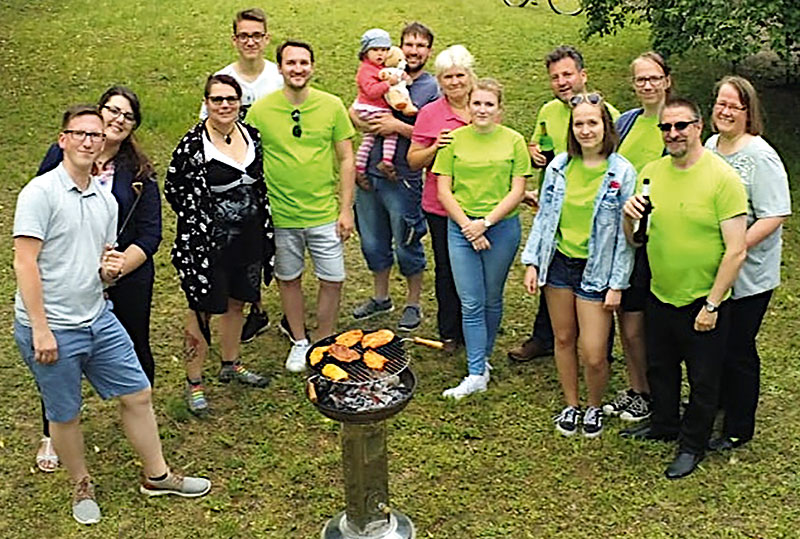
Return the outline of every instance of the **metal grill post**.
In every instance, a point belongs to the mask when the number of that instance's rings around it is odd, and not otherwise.
[[[375,423],[361,424],[343,423],[341,433],[342,455],[345,489],[347,524],[358,534],[368,534],[388,525],[389,515],[382,510],[388,507],[388,467],[386,443],[386,426],[384,420]]]

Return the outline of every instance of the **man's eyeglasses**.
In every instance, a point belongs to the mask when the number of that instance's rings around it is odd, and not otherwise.
[[[103,141],[106,137],[105,133],[101,132],[89,132],[82,130],[64,130],[63,133],[69,136],[72,140],[76,142],[81,143],[88,137],[91,143],[96,144]]]
[[[588,94],[578,94],[571,97],[569,101],[570,106],[574,108],[582,103],[587,102],[593,105],[597,105],[601,103],[603,99],[601,95],[597,93],[592,93]]]
[[[726,108],[733,111],[743,111],[747,110],[747,106],[742,106],[731,104],[732,103],[721,102],[717,101],[719,102],[715,102],[714,107],[723,112]]]
[[[239,43],[245,44],[251,39],[255,41],[255,42],[259,42],[265,38],[267,34],[262,32],[258,32],[250,33],[241,32],[236,34],[235,33],[235,37]]]
[[[115,106],[111,105],[104,105],[103,108],[109,112],[113,118],[118,118],[116,117],[122,116],[123,120],[128,123],[135,123],[135,117],[133,113],[129,112],[125,112],[119,108]]]
[[[697,123],[700,119],[696,119],[689,121],[679,121],[674,123],[659,123],[658,126],[661,131],[665,133],[670,132],[674,127],[676,131],[683,131],[693,124]]]
[[[291,117],[295,124],[292,129],[292,135],[297,138],[300,138],[302,134],[302,129],[299,123],[300,121],[300,113],[299,109],[294,109],[291,113]]]
[[[208,100],[214,104],[219,105],[226,101],[230,104],[233,105],[239,102],[240,98],[236,96],[208,96]]]
[[[633,82],[636,87],[641,88],[645,87],[648,82],[654,87],[658,87],[665,80],[665,76],[661,76],[650,76],[634,77]]]

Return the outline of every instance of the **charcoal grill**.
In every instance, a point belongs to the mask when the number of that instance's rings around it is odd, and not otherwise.
[[[322,414],[342,423],[341,436],[343,472],[345,487],[346,508],[328,521],[321,531],[321,539],[411,539],[416,537],[415,525],[407,516],[389,506],[388,463],[386,443],[386,419],[400,412],[412,398],[417,381],[409,365],[410,358],[405,349],[405,342],[410,340],[437,348],[442,346],[440,342],[421,339],[396,339],[375,350],[389,360],[382,371],[371,370],[360,360],[348,363],[338,361],[326,354],[323,361],[311,367],[309,357],[315,347],[331,345],[337,336],[332,336],[315,343],[306,355],[307,363],[314,374],[308,379],[307,390],[309,398]],[[397,396],[385,405],[362,409],[352,409],[334,404],[330,397],[331,392],[368,392],[383,386],[402,387]],[[321,373],[322,367],[330,361],[348,372],[349,379],[337,382],[325,378]],[[363,350],[359,344],[351,347],[363,354]]]

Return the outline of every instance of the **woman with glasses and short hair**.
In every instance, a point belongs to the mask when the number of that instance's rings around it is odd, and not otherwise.
[[[760,383],[760,360],[755,341],[774,289],[780,284],[781,246],[782,225],[791,213],[790,193],[786,169],[778,153],[762,136],[764,129],[760,103],[756,90],[748,80],[738,76],[726,76],[716,84],[716,98],[712,113],[712,128],[717,133],[706,141],[705,146],[730,164],[739,174],[747,192],[747,257],[733,286],[731,304],[731,324],[720,392],[720,404],[725,413],[722,436],[709,442],[712,450],[728,449],[742,445],[753,438]]]
[[[189,307],[185,331],[185,345],[187,378],[186,397],[189,410],[198,415],[206,413],[208,406],[202,381],[203,364],[211,342],[209,322],[211,315],[220,314],[220,348],[222,364],[218,377],[223,384],[234,380],[247,385],[265,387],[268,379],[245,368],[238,360],[244,303],[259,302],[261,275],[267,285],[272,279],[272,261],[275,249],[271,216],[262,164],[262,150],[259,131],[238,120],[242,89],[230,75],[216,74],[207,79],[204,92],[208,117],[197,124],[182,138],[174,152],[167,174],[164,191],[165,197],[177,215],[176,236],[172,251],[172,261],[177,270]]]
[[[126,261],[118,281],[106,289],[107,296],[112,301],[114,313],[132,340],[137,357],[150,384],[154,385],[155,365],[149,341],[151,305],[155,272],[153,258],[162,238],[161,203],[153,165],[139,145],[134,133],[141,124],[142,119],[140,103],[137,95],[125,86],[113,86],[104,92],[97,104],[104,121],[105,144],[95,163],[95,179],[101,188],[112,194],[118,205],[118,236],[116,249],[125,253]],[[49,436],[49,425],[43,410],[44,435],[36,459],[39,470],[52,472],[58,466],[58,458],[53,451]],[[63,151],[56,143],[48,149],[36,175],[42,174],[57,167],[63,158]]]
[[[658,126],[660,113],[672,90],[671,70],[662,56],[655,51],[648,51],[635,58],[631,64],[632,86],[641,106],[625,111],[615,123],[620,139],[618,153],[628,159],[638,173],[648,163],[664,156],[663,135]],[[637,246],[634,255],[634,267],[630,279],[630,287],[623,291],[621,305],[617,315],[620,325],[620,332],[630,387],[618,392],[614,398],[603,406],[603,410],[607,415],[618,416],[624,421],[637,422],[650,417],[649,385],[646,376],[646,357],[644,308],[649,291],[650,273],[646,250],[643,246]]]
[[[554,419],[556,430],[565,436],[575,435],[581,422],[584,436],[591,438],[599,436],[603,429],[603,413],[600,407],[608,378],[607,345],[613,312],[619,308],[622,292],[626,288],[633,263],[633,252],[623,233],[622,205],[635,191],[636,171],[626,159],[616,153],[618,137],[609,111],[600,94],[576,94],[570,101],[572,108],[569,124],[567,152],[556,156],[546,170],[539,201],[539,208],[521,258],[527,268],[523,283],[528,293],[533,294],[543,287],[555,336],[555,358],[566,406]],[[588,408],[581,414],[578,388],[579,348],[588,392]]]

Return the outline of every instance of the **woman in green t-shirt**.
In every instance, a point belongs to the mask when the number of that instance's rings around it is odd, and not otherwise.
[[[555,418],[555,428],[566,437],[576,433],[581,419],[578,390],[578,346],[580,349],[588,395],[588,406],[581,421],[584,436],[591,438],[601,435],[603,427],[603,413],[600,407],[608,377],[607,346],[613,311],[619,308],[623,288],[627,288],[634,255],[623,234],[621,207],[635,189],[636,171],[628,161],[615,152],[618,137],[608,110],[599,93],[575,95],[571,100],[572,110],[568,134],[568,151],[557,156],[546,170],[540,198],[540,205],[521,260],[528,266],[523,284],[532,295],[543,285],[555,337],[555,360],[567,406]]]
[[[498,123],[502,108],[502,87],[493,79],[483,79],[476,82],[469,95],[469,108],[472,124],[453,130],[451,143],[438,151],[432,170],[438,177],[438,197],[449,218],[447,234],[449,255],[456,287],[462,306],[462,322],[469,373],[459,385],[444,392],[445,396],[458,399],[475,392],[485,391],[489,380],[489,362],[502,314],[504,287],[509,270],[518,248],[521,234],[517,208],[523,197],[526,176],[532,174],[524,136]]]
[[[638,172],[647,164],[662,157],[664,153],[663,135],[658,126],[660,113],[672,89],[671,70],[661,55],[653,51],[640,54],[631,64],[632,85],[641,106],[627,111],[621,115],[615,124],[620,136],[619,153],[628,159]],[[643,246],[636,249],[634,267],[630,279],[630,287],[623,291],[621,307],[617,314],[620,325],[620,335],[625,358],[629,383],[629,388],[619,391],[614,398],[602,407],[606,414],[617,416],[626,421],[637,422],[650,417],[649,385],[646,376],[646,358],[644,309],[649,290],[650,274],[646,251]]]

